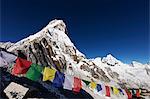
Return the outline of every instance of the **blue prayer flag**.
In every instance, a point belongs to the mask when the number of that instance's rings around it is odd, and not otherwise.
[[[102,88],[100,84],[97,84],[97,90],[98,92],[102,90]]]
[[[54,82],[52,82],[55,87],[63,87],[64,79],[65,78],[64,74],[58,71],[57,71],[55,75],[55,77],[53,81]]]
[[[121,93],[124,95],[123,91],[121,90],[123,89],[118,89],[120,92]]]

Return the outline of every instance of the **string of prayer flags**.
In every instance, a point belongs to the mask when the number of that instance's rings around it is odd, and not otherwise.
[[[106,96],[110,97],[110,90],[109,86],[105,86],[106,92]]]
[[[29,68],[32,63],[32,62],[25,60],[26,59],[17,58],[16,63],[13,68],[12,73],[13,75],[24,74],[28,71]]]
[[[63,88],[65,89],[72,90],[74,79],[75,78],[71,75],[65,75],[64,85]]]
[[[73,90],[75,92],[80,92],[81,88],[82,88],[81,79],[80,79],[76,77],[74,77]]]
[[[27,78],[34,81],[38,81],[41,75],[43,69],[40,65],[34,64],[33,63],[27,72],[26,75]]]
[[[132,90],[124,89],[126,90],[119,89],[115,87],[105,86],[101,86],[100,84],[96,84],[94,81],[90,82],[85,80],[80,81],[82,80],[81,79],[73,76],[71,75],[65,75],[65,74],[58,71],[53,67],[46,67],[45,66],[44,71],[42,66],[35,64],[31,64],[33,63],[29,61],[18,57],[16,60],[16,64],[14,66],[12,70],[12,74],[16,75],[21,74],[26,74],[26,77],[31,80],[36,81],[38,81],[41,76],[42,72],[43,70],[43,77],[43,81],[47,81],[48,80],[52,82],[55,87],[63,87],[64,89],[73,90],[75,92],[80,92],[80,91],[82,87],[82,81],[88,86],[90,85],[90,87],[92,90],[97,89],[97,92],[99,92],[103,89],[107,97],[110,97],[110,90],[111,88],[113,92],[116,96],[117,95],[120,93],[123,95],[127,95],[128,99],[132,99],[132,96],[140,97],[141,90],[139,89],[130,89]],[[5,60],[3,61],[3,59],[4,58],[0,57],[0,62],[3,62],[4,62],[3,64],[2,65],[7,65],[7,62],[5,63]],[[1,68],[1,65],[0,66]]]
[[[96,87],[98,92],[102,90],[102,88],[100,84],[96,84],[98,85]]]
[[[54,86],[60,88],[58,87],[63,87],[64,79],[65,79],[65,75],[62,73],[58,71],[55,73],[55,79],[54,77],[53,84]]]
[[[92,81],[90,84],[90,87],[93,89],[97,88],[96,87],[96,83]]]
[[[47,81],[48,80],[52,82],[53,82],[53,81],[55,77],[56,70],[52,67],[51,68],[47,67],[44,68],[43,77],[43,81]]]

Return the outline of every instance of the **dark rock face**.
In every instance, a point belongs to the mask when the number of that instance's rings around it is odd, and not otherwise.
[[[110,76],[114,79],[118,79],[119,75],[118,73],[114,72],[109,68],[111,67],[106,67],[108,68],[105,68]]]
[[[83,61],[85,64],[81,65],[80,68],[81,70],[85,71],[90,72],[93,78],[107,82],[110,82],[110,79],[106,76],[105,72],[93,63],[92,65],[89,65],[87,62]],[[93,68],[90,68],[90,66],[93,66]]]
[[[52,84],[52,83],[48,81],[49,82],[35,82],[23,77],[18,77],[14,76],[7,72],[6,73],[6,69],[2,68],[0,68],[1,76],[0,78],[1,82],[0,81],[1,87],[0,93],[1,95],[1,99],[7,99],[7,97],[3,91],[11,82],[14,82],[19,84],[25,87],[29,88],[29,90],[24,97],[25,98],[44,98],[59,99],[63,99],[61,98],[66,99],[75,98],[79,99],[83,98],[81,99],[93,99],[88,93],[83,90],[80,91],[80,93],[74,93],[73,91],[62,89],[64,88],[55,88]],[[49,87],[48,89],[45,87]]]

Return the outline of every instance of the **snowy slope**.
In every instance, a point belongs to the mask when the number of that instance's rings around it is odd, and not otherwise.
[[[101,67],[104,71],[108,72],[107,69],[107,68],[111,68],[109,69],[113,72],[116,72],[119,76],[115,78],[116,77],[112,78],[113,77],[109,77],[113,79],[112,80],[112,81],[121,83],[127,83],[126,85],[128,86],[126,87],[135,88],[141,88],[141,87],[143,88],[150,89],[150,75],[148,73],[149,71],[147,70],[150,70],[150,65],[146,64],[143,65],[143,64],[135,62],[134,63],[133,65],[123,64],[125,63],[121,63],[118,65],[114,65],[116,66],[109,65],[105,63],[101,62],[101,60],[96,60],[98,59],[94,60],[94,63]],[[109,61],[109,64],[111,61],[113,60]],[[109,74],[107,75],[109,76]]]
[[[142,64],[134,61],[132,64],[125,64],[118,60],[110,54],[105,57],[100,58],[100,57],[93,59],[86,59],[85,55],[80,52],[74,45],[69,38],[66,31],[66,27],[65,23],[61,20],[53,20],[45,27],[40,31],[16,43],[8,49],[8,51],[16,53],[14,52],[19,49],[22,50],[28,46],[32,45],[35,42],[40,42],[44,37],[52,47],[52,51],[55,53],[55,57],[53,56],[50,57],[54,60],[59,60],[60,57],[64,57],[64,59],[66,63],[66,68],[65,73],[79,77],[82,79],[89,80],[89,81],[93,80],[98,83],[116,87],[121,88],[125,87],[130,88],[144,88],[149,90],[150,88],[150,65],[148,64]],[[93,92],[88,88],[84,87],[85,90],[90,93],[93,97],[98,98],[98,97],[99,96],[104,98],[106,96],[101,95],[97,96],[97,92]],[[120,99],[126,99],[126,97],[124,98],[121,97]],[[113,98],[116,99],[116,98],[117,97]]]
[[[3,48],[7,49],[14,45],[15,44],[10,42],[6,42],[4,43],[5,42],[0,42],[0,47]]]

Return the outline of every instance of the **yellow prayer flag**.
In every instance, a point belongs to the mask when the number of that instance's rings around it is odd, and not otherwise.
[[[119,92],[118,88],[114,87],[113,86],[113,90],[115,95],[119,94]]]
[[[46,67],[44,68],[43,77],[43,81],[47,81],[48,80],[53,81],[53,80],[55,77],[56,70],[52,67],[53,68]]]
[[[94,89],[96,88],[96,83],[92,81],[90,84],[91,88]]]

